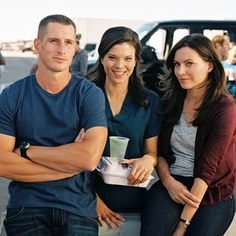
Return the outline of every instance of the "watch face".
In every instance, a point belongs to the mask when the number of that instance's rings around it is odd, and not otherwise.
[[[28,142],[23,142],[20,146],[19,148],[22,149],[28,149],[30,147],[30,143]]]

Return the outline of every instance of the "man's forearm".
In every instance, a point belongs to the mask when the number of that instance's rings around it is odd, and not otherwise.
[[[97,159],[96,155],[99,155],[90,151],[88,146],[87,151],[82,145],[78,145],[78,143],[72,143],[68,144],[56,147],[54,147],[32,146],[27,153],[32,161],[46,167],[59,171],[71,173],[84,171],[85,170],[89,171],[96,167],[93,163]]]
[[[13,180],[19,181],[22,182],[44,182],[49,181],[58,180],[70,177],[76,174],[75,172],[73,173],[68,173],[51,169],[33,162],[23,158],[12,152],[2,151],[0,151],[0,176],[3,177]]]
[[[54,147],[32,146],[27,150],[27,154],[32,161],[49,168],[64,172],[75,173],[73,172],[89,171],[93,171],[96,167],[101,157],[103,150],[105,146],[107,134],[107,129],[104,127],[96,127],[93,131],[87,132],[84,138],[81,142],[77,142]]]

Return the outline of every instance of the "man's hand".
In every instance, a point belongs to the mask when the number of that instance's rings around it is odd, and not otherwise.
[[[75,142],[77,142],[81,143],[84,139],[85,135],[85,131],[84,128],[82,128],[79,133],[75,140]]]
[[[20,156],[21,156],[20,149],[19,148],[15,148],[14,150],[14,154],[15,153]]]

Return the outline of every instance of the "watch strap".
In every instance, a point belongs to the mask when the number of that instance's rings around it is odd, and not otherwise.
[[[19,148],[20,150],[21,157],[26,159],[31,160],[27,154],[27,151],[30,146],[30,144],[26,142],[23,142],[20,146]]]
[[[187,227],[190,225],[191,221],[189,220],[187,220],[180,218],[179,221],[183,222],[186,226]]]
[[[21,157],[26,159],[30,160],[30,159],[27,154],[27,149],[20,149]]]

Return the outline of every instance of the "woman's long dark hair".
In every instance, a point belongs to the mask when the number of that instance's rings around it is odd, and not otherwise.
[[[166,116],[167,121],[173,124],[177,124],[182,111],[184,102],[186,95],[186,90],[181,87],[179,82],[175,75],[174,70],[175,65],[174,62],[176,51],[184,47],[188,47],[192,49],[197,52],[204,61],[212,63],[213,67],[212,71],[209,73],[207,81],[207,89],[202,103],[198,109],[198,113],[192,124],[195,126],[200,126],[204,122],[213,102],[217,100],[221,95],[227,95],[225,74],[223,66],[215,51],[214,47],[210,39],[205,36],[201,34],[191,34],[193,35],[188,35],[181,39],[172,49],[169,54],[167,59],[166,64],[169,70],[169,74],[167,76],[164,81],[164,85],[167,91],[163,98],[165,106],[165,110]]]
[[[136,65],[132,74],[129,79],[128,92],[134,99],[136,103],[145,107],[149,104],[147,102],[145,99],[145,90],[142,79],[141,79],[139,71],[141,59],[141,45],[137,33],[131,29],[123,26],[119,26],[117,27],[112,27],[105,31],[101,39],[98,49],[99,57],[94,67],[92,67],[88,73],[88,79],[92,81],[101,88],[105,87],[105,82],[106,76],[103,65],[102,65],[101,61],[104,57],[114,45],[120,44],[126,42],[132,45],[135,49]]]

